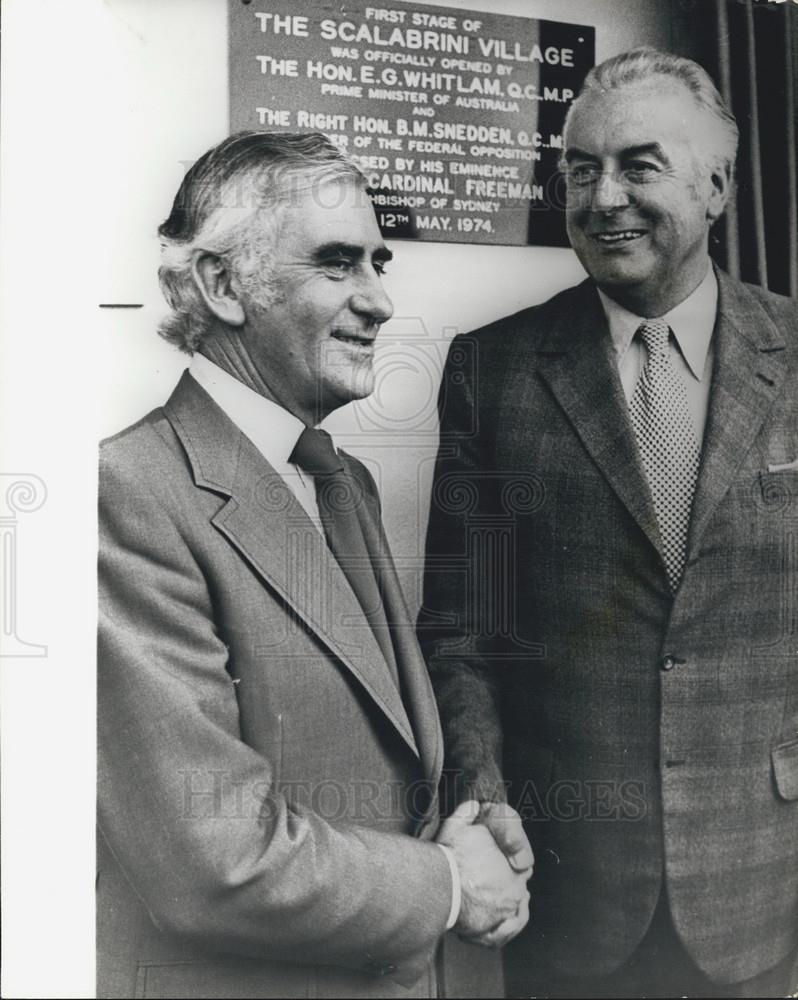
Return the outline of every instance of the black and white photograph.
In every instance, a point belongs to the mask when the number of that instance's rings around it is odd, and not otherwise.
[[[478,998],[798,997],[798,6],[793,0],[217,0],[9,0],[3,7],[0,256],[3,394],[2,479],[2,996],[23,998]]]

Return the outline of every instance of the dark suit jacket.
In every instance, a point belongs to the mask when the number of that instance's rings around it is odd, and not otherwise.
[[[497,797],[502,779],[510,781],[509,798],[525,817],[537,858],[529,930],[514,950],[533,966],[598,977],[621,965],[644,935],[664,881],[676,929],[704,973],[721,983],[743,980],[783,959],[798,939],[798,572],[798,310],[795,303],[721,275],[710,408],[691,523],[687,568],[674,600],[668,590],[655,514],[638,455],[600,301],[590,281],[452,343],[441,393],[442,436],[432,500],[422,631],[441,711],[448,765],[461,771],[455,798],[466,781],[483,797]]]
[[[435,996],[432,956],[450,911],[451,879],[445,855],[431,843],[437,809],[431,794],[441,773],[442,743],[431,687],[393,571],[387,572],[385,604],[400,646],[401,696],[350,586],[321,537],[279,476],[190,376],[185,375],[167,405],[103,445],[100,483],[100,538],[98,991],[103,997]],[[373,481],[359,461],[346,459],[377,527],[380,509]]]

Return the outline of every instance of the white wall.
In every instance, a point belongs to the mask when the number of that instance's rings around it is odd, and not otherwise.
[[[169,0],[157,4],[140,0],[107,0],[112,77],[104,82],[116,96],[116,114],[106,124],[109,178],[113,181],[102,242],[107,249],[104,302],[143,302],[144,309],[105,311],[102,317],[105,378],[101,384],[101,436],[116,431],[164,401],[187,359],[160,341],[153,330],[164,308],[156,283],[157,253],[155,227],[166,215],[186,165],[227,133],[227,58],[225,0]],[[378,356],[379,388],[371,400],[339,412],[328,423],[348,449],[369,460],[383,492],[386,525],[397,556],[414,564],[421,551],[432,460],[436,446],[434,400],[446,341],[456,333],[544,299],[582,277],[583,272],[569,249],[493,247],[393,241],[394,259],[386,285],[395,305],[394,319],[383,328]],[[494,0],[481,5],[472,1],[445,6],[595,25],[597,60],[642,43],[667,46],[670,38],[666,4],[636,0]],[[403,575],[411,603],[418,599],[416,575],[409,565]]]

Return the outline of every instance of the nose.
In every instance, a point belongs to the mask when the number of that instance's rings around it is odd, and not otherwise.
[[[393,303],[385,291],[379,276],[371,267],[366,267],[356,289],[354,290],[350,299],[350,308],[357,314],[368,318],[370,322],[381,324],[390,319],[394,310]]]
[[[606,211],[626,207],[632,203],[623,175],[619,172],[607,169],[603,171],[593,187],[592,196],[592,206],[595,211]]]

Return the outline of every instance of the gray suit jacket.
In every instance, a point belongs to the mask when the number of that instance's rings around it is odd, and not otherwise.
[[[524,815],[537,857],[529,929],[513,951],[534,966],[599,977],[623,963],[644,935],[664,882],[675,924],[694,961],[717,982],[744,980],[782,960],[798,939],[798,473],[798,310],[795,303],[721,275],[710,408],[692,517],[686,571],[674,600],[668,591],[657,524],[597,292],[589,282],[453,342],[441,392],[441,445],[432,500],[422,632],[442,717],[448,765],[458,772],[453,799],[469,784],[480,796],[500,797],[507,779],[510,800]]]
[[[432,958],[450,909],[452,880],[444,854],[429,841],[438,820],[434,794],[441,768],[442,739],[429,681],[390,562],[386,574],[384,603],[397,637],[401,695],[349,584],[318,532],[279,476],[191,377],[185,374],[167,405],[103,445],[100,481],[100,536],[98,986],[101,997],[435,996]],[[387,553],[373,480],[359,461],[346,459],[366,504],[375,536]]]

